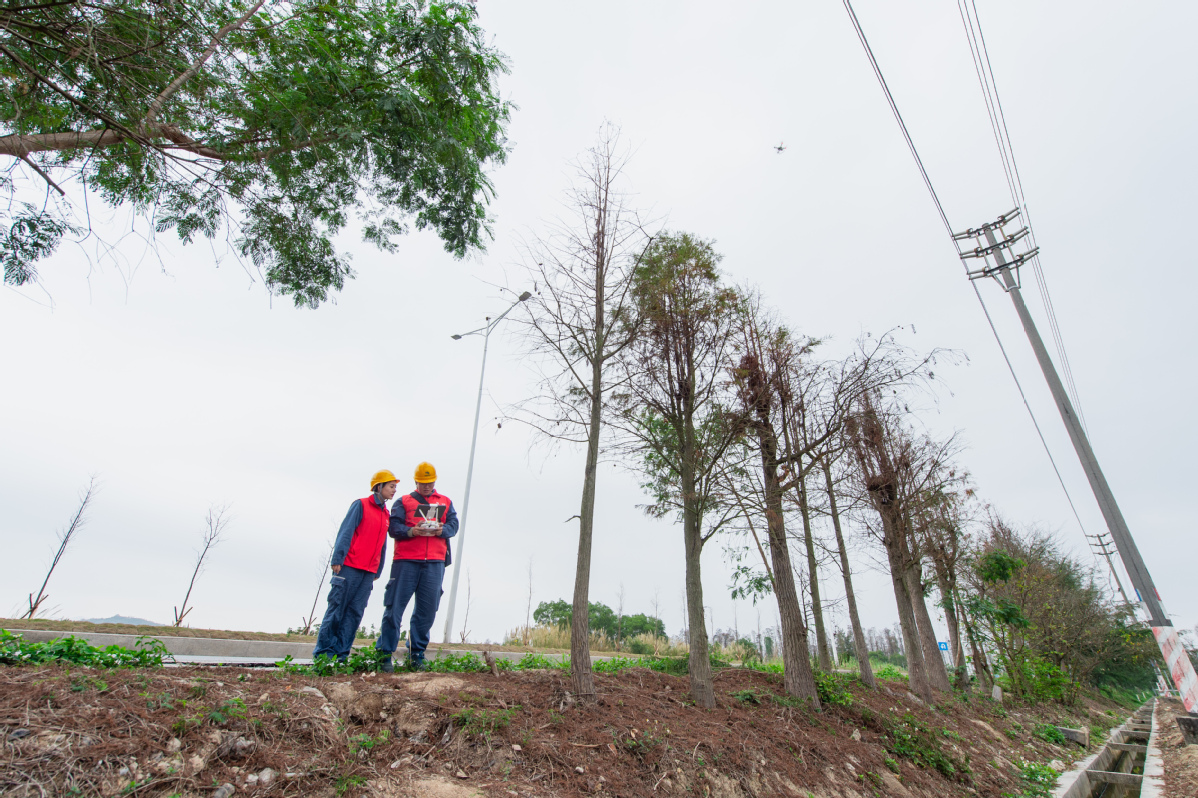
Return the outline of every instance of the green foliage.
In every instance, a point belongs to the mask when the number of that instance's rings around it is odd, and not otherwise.
[[[895,774],[900,774],[900,767],[898,762],[892,758],[886,757],[884,761],[885,766]]]
[[[130,668],[159,667],[171,657],[164,644],[159,640],[145,636],[139,637],[133,649],[112,645],[102,648],[92,646],[82,639],[70,636],[39,643],[26,641],[22,635],[0,630],[0,664],[9,666],[30,664],[67,663],[98,668]]]
[[[1041,723],[1036,725],[1032,733],[1036,737],[1046,742],[1064,746],[1067,740],[1058,727],[1050,724]]]
[[[822,704],[845,707],[851,706],[853,702],[853,695],[847,686],[853,681],[852,677],[842,674],[826,673],[815,669],[813,673],[819,698]]]
[[[1008,582],[1015,574],[1027,564],[1024,560],[1012,556],[1006,552],[1000,550],[989,552],[977,558],[974,563],[974,569],[982,580],[987,583]]]
[[[301,675],[321,676],[342,675],[379,671],[386,655],[380,655],[373,647],[353,648],[344,663],[333,657],[322,655],[315,658],[311,665],[294,664],[290,655],[275,663],[278,668],[284,672]]]
[[[231,720],[239,720],[244,719],[246,711],[246,704],[242,698],[235,698],[222,702],[221,705],[209,711],[203,720],[212,725],[225,725]]]
[[[873,672],[876,679],[882,679],[892,681],[908,682],[908,676],[900,670],[889,664],[884,664]]]
[[[761,702],[761,698],[754,689],[750,688],[739,691],[731,692],[729,695],[744,705],[759,705]]]
[[[334,787],[335,794],[338,796],[343,796],[352,789],[363,786],[367,783],[367,779],[363,776],[359,775],[354,775],[344,774],[337,777]]]
[[[494,710],[469,707],[462,710],[452,716],[453,720],[467,736],[472,738],[481,737],[489,740],[492,735],[508,727],[515,716],[522,708],[518,705],[511,708]]]
[[[554,669],[569,670],[569,658],[567,654],[555,659],[549,658],[544,655],[530,652],[524,655],[516,664],[516,670],[549,670]]]
[[[889,722],[882,738],[883,747],[893,755],[910,760],[919,767],[930,767],[951,780],[967,783],[971,781],[971,771],[967,758],[964,762],[944,751],[940,741],[937,736],[912,713],[907,712],[899,719]]]
[[[488,232],[486,208],[494,190],[484,170],[505,160],[510,104],[502,100],[494,80],[507,70],[503,56],[488,45],[473,6],[464,2],[367,0],[350,3],[266,4],[241,26],[236,24],[250,3],[200,0],[183,5],[147,0],[117,0],[105,3],[8,4],[0,10],[0,42],[7,53],[0,71],[0,135],[21,135],[29,157],[59,180],[78,179],[110,206],[126,205],[153,222],[157,232],[174,231],[183,242],[217,238],[225,228],[237,253],[255,266],[272,288],[294,297],[297,305],[316,306],[352,275],[347,258],[335,250],[332,240],[356,216],[366,240],[389,252],[408,226],[434,230],[456,257],[480,247]],[[0,211],[6,282],[20,284],[35,278],[32,262],[50,253],[70,224],[66,204],[12,214]],[[187,78],[190,65],[199,61],[218,27],[232,25],[212,56]],[[0,207],[14,207],[15,187],[7,177],[0,185],[8,194]]]
[[[351,754],[356,754],[360,751],[370,751],[376,747],[384,745],[389,742],[391,738],[391,734],[390,730],[384,729],[376,738],[367,733],[360,733],[349,738],[349,750]]]
[[[1003,793],[1003,798],[1049,798],[1056,781],[1058,773],[1046,764],[1023,762],[1015,763],[1021,772],[1021,785],[1023,789],[1019,794]]]
[[[641,614],[618,616],[616,612],[606,605],[598,602],[591,602],[588,606],[588,624],[591,632],[600,632],[614,640],[621,640],[647,633],[655,635],[662,638],[666,637],[664,622],[657,618]],[[572,604],[564,600],[559,600],[552,602],[540,602],[533,614],[533,618],[536,623],[543,626],[569,627],[572,622]]]
[[[1019,735],[1024,731],[1022,724],[1014,721],[1005,731],[1006,736],[1013,740],[1018,739]]]

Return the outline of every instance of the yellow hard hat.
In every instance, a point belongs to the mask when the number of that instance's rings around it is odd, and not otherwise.
[[[373,491],[375,487],[380,484],[394,481],[399,482],[398,478],[389,470],[384,469],[377,472],[372,476],[370,486]]]
[[[436,471],[433,465],[428,462],[422,462],[415,468],[414,481],[418,483],[431,483],[436,481]]]

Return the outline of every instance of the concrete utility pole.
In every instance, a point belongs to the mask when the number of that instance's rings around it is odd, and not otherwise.
[[[1075,412],[1020,292],[1018,269],[1037,254],[1038,247],[1017,254],[1012,247],[1029,235],[1026,226],[1011,235],[1003,230],[1022,214],[1016,209],[981,227],[953,235],[955,242],[973,240],[974,249],[958,249],[970,279],[993,277],[1010,296],[1048,385],[1123,563],[1187,710],[1192,713],[1198,712],[1198,678],[1163,607],[1158,593]],[[970,268],[971,259],[983,264],[978,268]]]

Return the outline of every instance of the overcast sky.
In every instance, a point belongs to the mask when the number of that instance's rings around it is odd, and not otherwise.
[[[272,631],[296,625],[311,607],[324,553],[347,509],[379,467],[397,471],[407,492],[415,463],[429,459],[461,512],[481,350],[480,339],[450,340],[511,301],[496,286],[526,289],[517,245],[558,214],[572,159],[592,144],[604,119],[619,125],[634,154],[626,174],[636,202],[674,228],[715,240],[728,280],[756,287],[794,328],[846,348],[859,333],[903,326],[907,344],[962,350],[969,362],[941,373],[948,387],[922,416],[936,435],[959,431],[981,498],[1014,521],[1057,530],[1066,545],[1085,556],[1085,542],[840,3],[613,3],[479,3],[482,24],[512,64],[501,89],[514,103],[510,161],[495,173],[495,240],[483,256],[455,262],[431,235],[410,235],[391,256],[344,237],[358,275],[335,300],[313,312],[274,298],[241,266],[207,246],[161,242],[161,260],[131,235],[120,242],[121,259],[99,259],[72,245],[41,265],[41,286],[0,292],[0,418],[0,537],[6,569],[0,584],[0,612],[16,613],[40,583],[54,544],[91,473],[103,483],[90,519],[49,585],[51,614],[71,618],[135,615],[166,623],[183,596],[209,505],[231,503],[233,521],[193,594],[192,626]],[[980,2],[991,58],[1094,449],[1176,624],[1198,622],[1191,501],[1197,436],[1184,415],[1194,396],[1194,218],[1198,108],[1192,40],[1198,7],[1190,3]],[[494,419],[534,388],[513,338],[492,337],[464,561],[473,597],[466,628],[472,641],[495,640],[524,621],[531,559],[534,603],[571,596],[582,453],[536,447],[523,429]],[[977,226],[1011,205],[955,3],[857,1],[856,9],[955,229]],[[622,584],[627,612],[650,612],[656,596],[671,633],[682,627],[682,530],[643,515],[635,477],[608,463],[600,475],[591,597],[614,606]],[[988,282],[980,286],[1088,531],[1101,530],[1102,520],[1006,295]],[[704,554],[704,594],[717,628],[773,626],[775,606],[730,601],[728,560],[718,539]],[[897,618],[888,582],[869,570],[870,544],[854,531],[864,624],[882,627]],[[106,223],[109,242],[132,227],[123,210]],[[380,581],[364,620],[377,625],[382,611]],[[1039,323],[1046,321],[1028,273],[1025,294]],[[838,598],[839,573],[827,570],[824,589]],[[455,635],[462,629],[466,583],[463,577]]]

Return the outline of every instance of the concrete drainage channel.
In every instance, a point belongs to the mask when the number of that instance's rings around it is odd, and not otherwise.
[[[1099,752],[1082,761],[1074,771],[1061,775],[1053,798],[1163,798],[1163,768],[1160,751],[1157,745],[1157,720],[1155,711],[1157,703],[1155,699],[1137,710],[1123,725],[1111,730],[1105,745]]]

